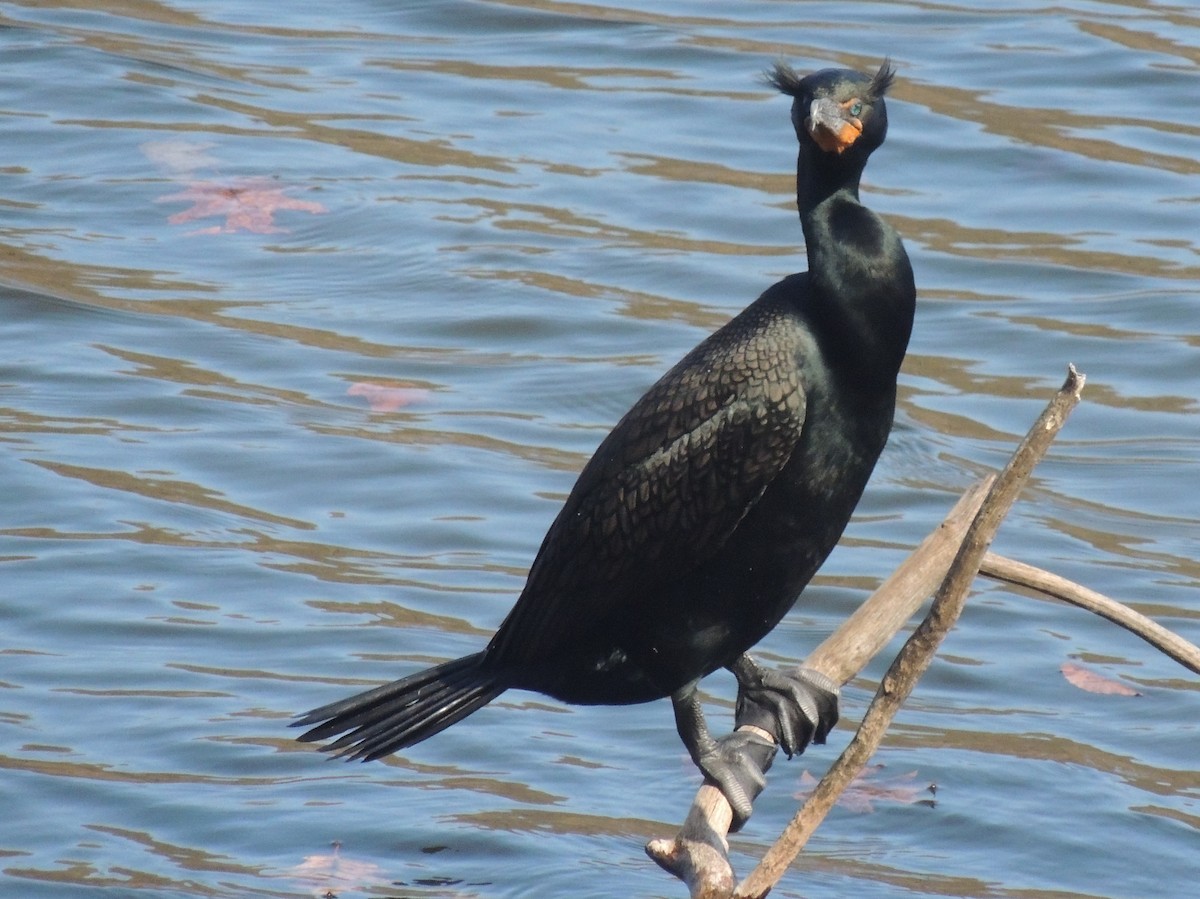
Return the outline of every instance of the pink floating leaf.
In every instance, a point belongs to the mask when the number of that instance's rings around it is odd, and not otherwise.
[[[308,888],[314,897],[335,897],[339,891],[365,891],[383,880],[381,868],[373,863],[354,860],[342,855],[340,843],[334,842],[332,855],[314,855],[305,857],[304,862],[286,871],[290,876]]]
[[[872,813],[876,802],[893,802],[903,804],[919,804],[931,806],[935,804],[936,785],[931,783],[924,785],[916,782],[917,770],[890,777],[883,777],[884,764],[877,764],[864,769],[845,790],[838,800],[838,804],[856,813]],[[801,790],[794,795],[799,799],[806,799],[818,782],[806,769],[800,777]]]
[[[300,200],[286,195],[287,188],[266,179],[253,179],[245,181],[226,183],[207,181],[190,182],[183,191],[159,197],[156,202],[192,202],[192,207],[169,216],[168,221],[172,225],[212,217],[224,217],[224,224],[212,226],[193,233],[226,233],[240,231],[259,233],[275,233],[287,230],[275,225],[274,217],[277,212],[287,210],[307,212],[313,214],[325,213],[326,209],[319,203]]]
[[[1071,662],[1067,662],[1062,664],[1060,669],[1067,681],[1078,688],[1089,692],[1101,694],[1129,696],[1143,695],[1138,691],[1122,683],[1108,678],[1080,665]]]
[[[422,401],[428,397],[429,391],[425,389],[393,386],[366,382],[355,382],[347,391],[347,395],[364,397],[371,411],[382,412],[395,411],[405,406]]]

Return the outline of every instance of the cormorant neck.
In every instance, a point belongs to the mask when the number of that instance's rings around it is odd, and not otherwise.
[[[862,165],[832,168],[819,162],[807,168],[803,153],[798,166],[797,198],[808,258],[811,289],[805,314],[813,326],[827,335],[845,377],[864,386],[893,384],[905,353],[915,310],[915,288],[911,266],[898,233],[885,221],[860,203],[858,189]]]
[[[856,202],[859,198],[859,183],[867,160],[854,158],[830,160],[828,154],[802,148],[797,157],[797,175],[796,179],[797,207],[802,220],[817,206],[838,193],[846,194]]]

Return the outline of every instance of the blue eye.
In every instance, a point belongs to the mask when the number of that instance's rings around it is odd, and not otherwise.
[[[854,117],[858,117],[861,113],[863,108],[862,103],[855,101],[849,110],[850,115]]]

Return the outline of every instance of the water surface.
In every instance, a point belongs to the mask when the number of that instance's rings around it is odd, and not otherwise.
[[[1194,121],[1200,18],[1183,4],[1011,3],[1001,12],[944,4],[479,2],[258,4],[233,1],[117,5],[0,3],[0,309],[0,610],[0,894],[26,897],[115,896],[682,896],[641,853],[645,840],[672,832],[697,786],[665,704],[575,710],[530,694],[511,694],[457,728],[382,764],[338,766],[293,741],[292,714],[483,644],[518,592],[531,557],[580,466],[621,413],[668,365],[804,258],[792,191],[794,147],[786,99],[770,94],[758,75],[779,57],[801,68],[897,64],[889,139],[868,170],[863,197],[901,229],[916,270],[921,299],[893,437],[846,537],[800,605],[761,647],[770,662],[795,663],[881,581],[981,472],[1001,465],[1072,362],[1089,375],[1085,399],[1002,530],[996,549],[1121,598],[1196,642],[1200,639],[1200,315],[1197,311],[1200,129]],[[1188,897],[1200,872],[1200,700],[1196,679],[1109,623],[980,580],[962,621],[888,736],[871,806],[836,810],[776,896]],[[733,858],[746,872],[792,814],[805,770],[820,774],[848,739],[888,659],[880,658],[845,692],[844,721],[829,746],[777,767]],[[1067,661],[1138,689],[1136,698],[1083,693],[1059,674]],[[728,727],[731,678],[706,681],[714,726]]]

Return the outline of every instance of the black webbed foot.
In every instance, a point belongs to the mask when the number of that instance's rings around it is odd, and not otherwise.
[[[732,831],[738,831],[751,815],[753,802],[765,785],[765,773],[769,768],[777,750],[773,742],[757,734],[736,732],[714,741],[708,732],[694,682],[676,693],[672,698],[678,732],[693,760],[711,783],[721,790],[733,811]]]
[[[789,758],[804,751],[810,742],[822,745],[838,719],[839,687],[824,675],[814,670],[799,668],[786,673],[762,667],[744,654],[730,669],[737,679],[739,686],[735,720],[737,726],[754,725],[772,734]]]
[[[770,767],[777,750],[775,744],[758,734],[746,732],[734,732],[710,743],[695,761],[708,781],[720,789],[734,813],[730,829],[733,833],[740,830],[752,814],[753,802],[766,785],[765,773]]]

